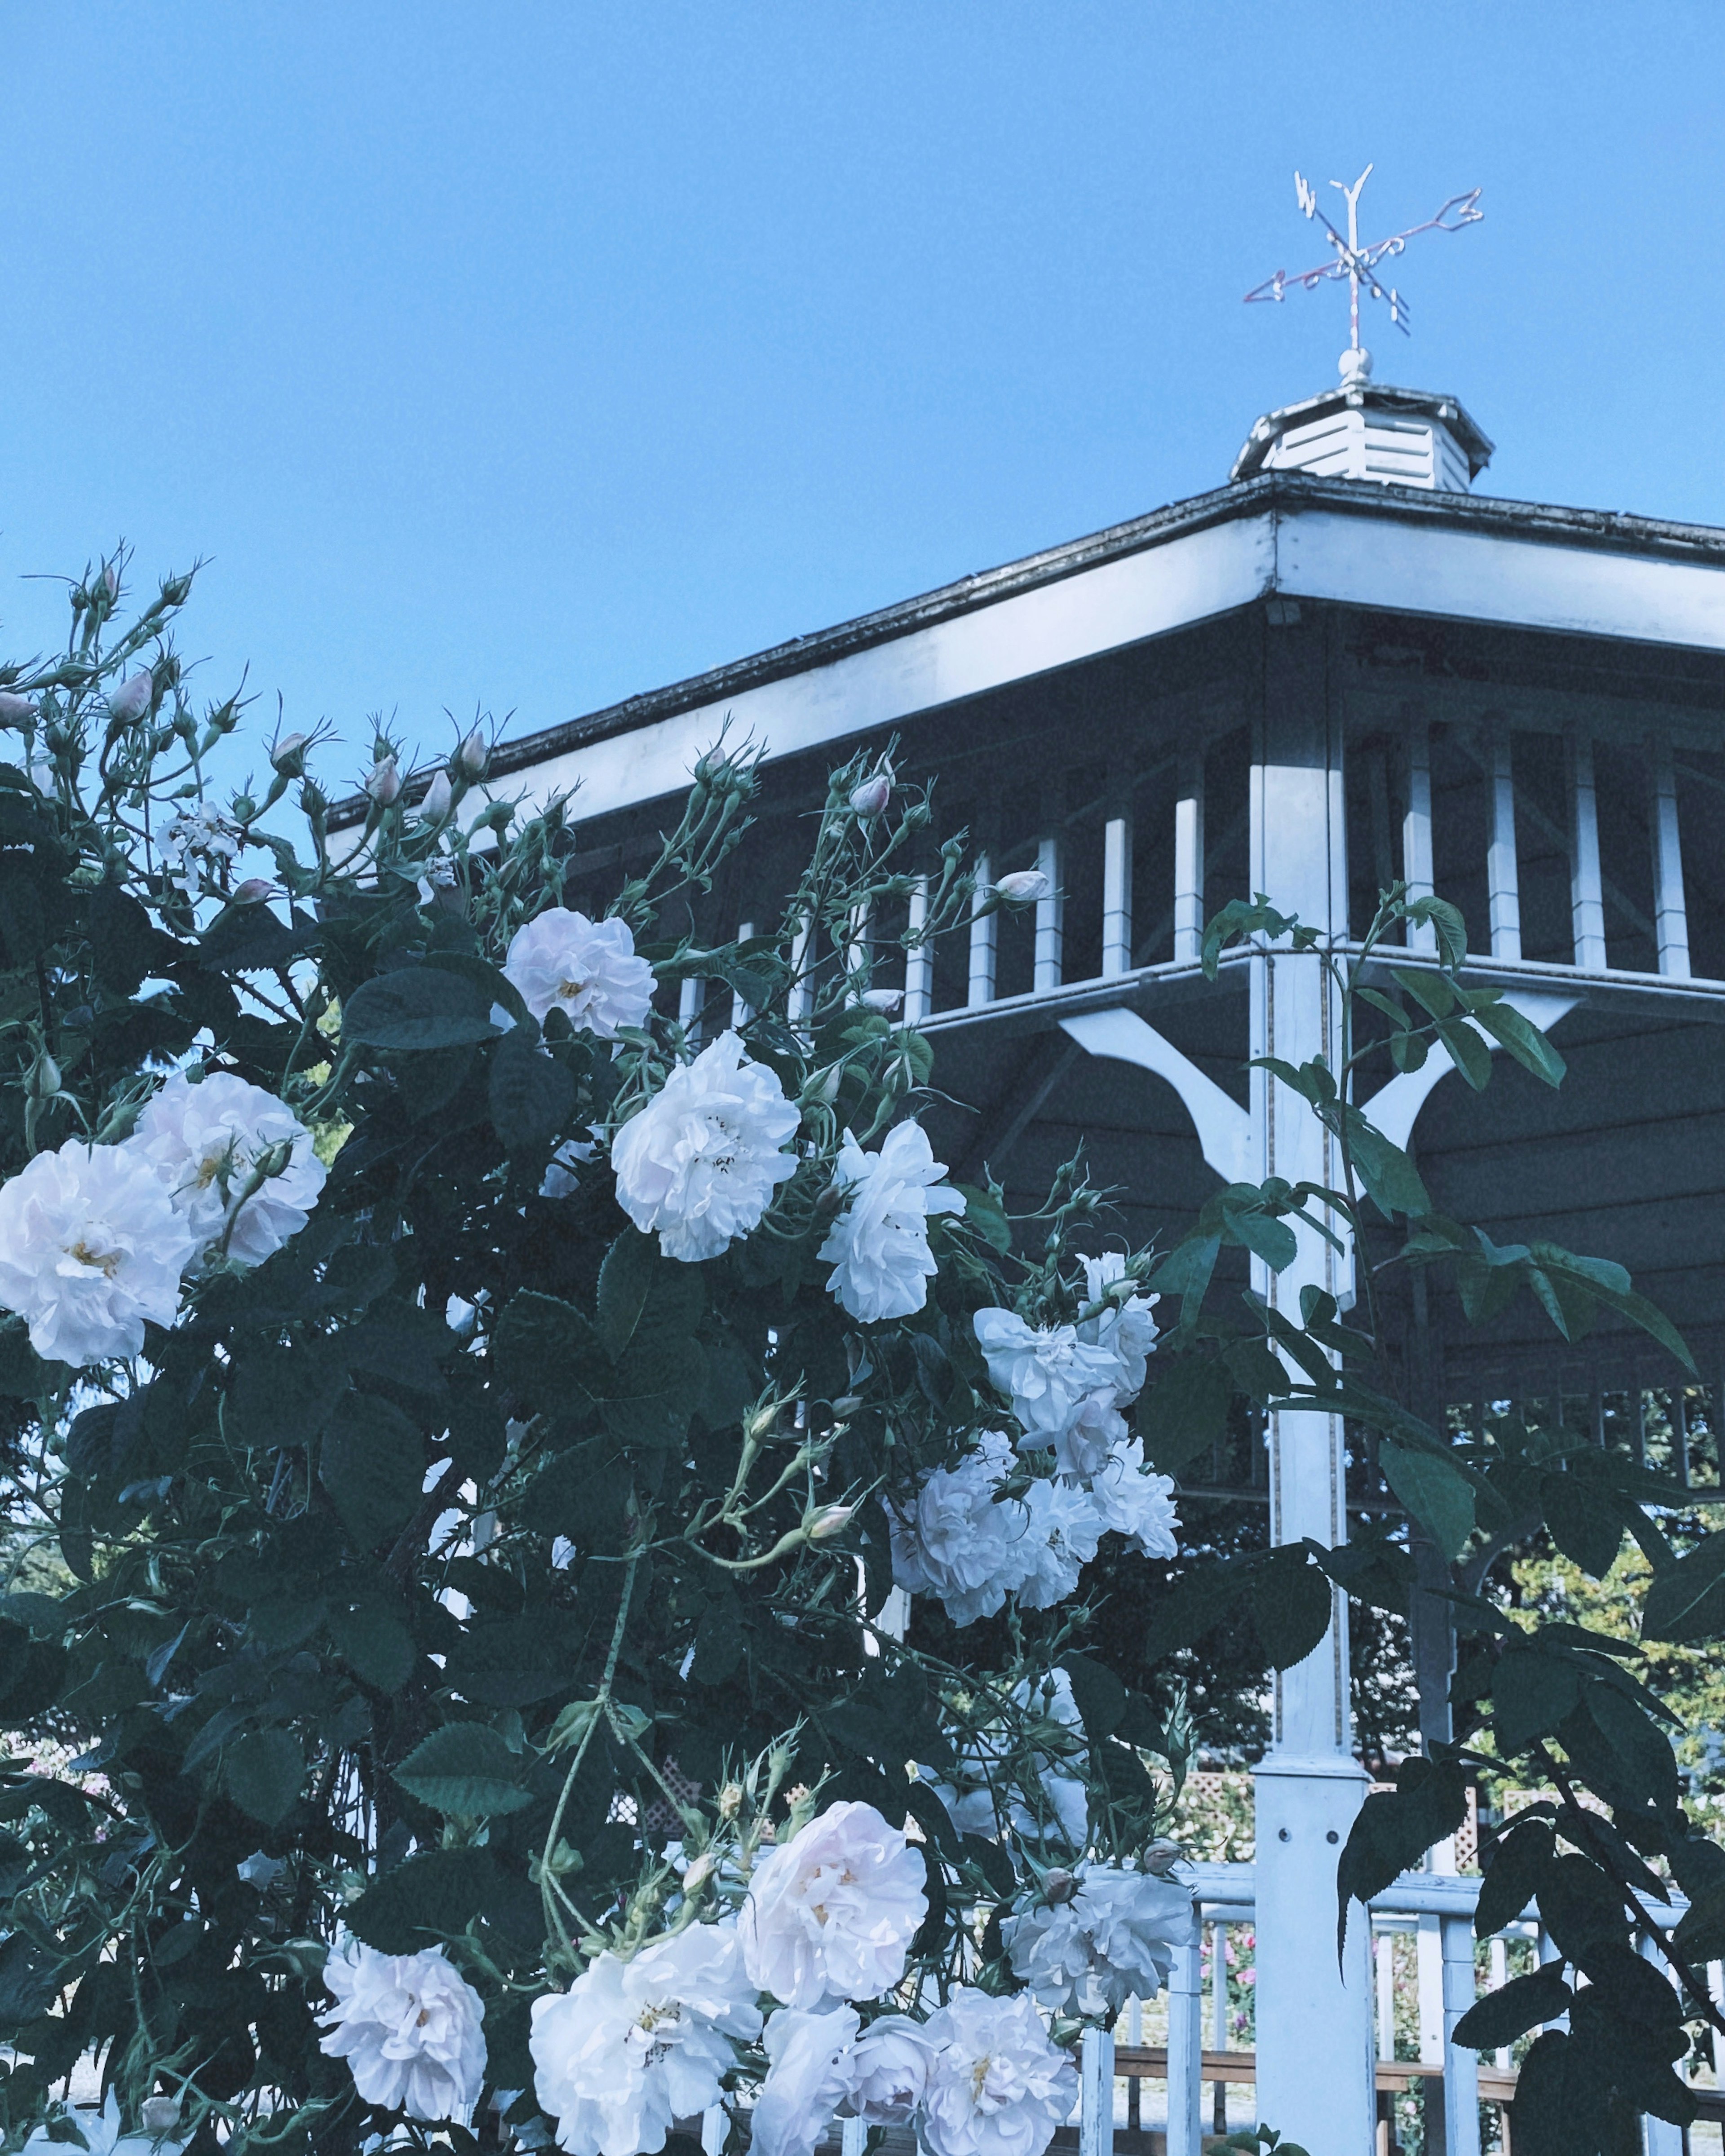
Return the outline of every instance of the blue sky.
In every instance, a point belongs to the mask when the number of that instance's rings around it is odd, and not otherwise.
[[[1375,157],[1363,207],[1367,236],[1420,220],[1452,192],[1483,187],[1484,225],[1417,242],[1397,270],[1415,311],[1413,340],[1372,323],[1378,377],[1456,392],[1499,445],[1489,491],[1725,524],[1725,9],[1706,4],[1157,5],[1151,0],[616,0],[616,4],[114,4],[7,0],[0,17],[8,146],[0,172],[0,644],[19,653],[59,635],[63,600],[28,572],[72,570],[124,533],[144,575],[210,557],[184,641],[216,692],[239,673],[295,727],[331,718],[355,767],[374,711],[429,744],[479,705],[536,727],[1220,483],[1255,414],[1327,385],[1345,337],[1345,301],[1334,290],[1247,309],[1248,285],[1322,254],[1295,208],[1291,172],[1349,179]]]

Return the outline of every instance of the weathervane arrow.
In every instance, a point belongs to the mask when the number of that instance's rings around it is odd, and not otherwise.
[[[1369,163],[1351,187],[1337,181],[1330,182],[1348,204],[1346,238],[1322,211],[1314,188],[1297,171],[1295,175],[1297,204],[1305,216],[1321,223],[1334,250],[1333,258],[1317,267],[1292,275],[1281,270],[1244,295],[1247,303],[1283,300],[1290,286],[1310,291],[1326,281],[1346,281],[1350,288],[1350,351],[1359,351],[1359,303],[1362,287],[1372,297],[1389,304],[1392,323],[1410,335],[1408,302],[1393,285],[1386,287],[1375,273],[1378,264],[1403,253],[1410,239],[1427,231],[1458,232],[1484,218],[1479,206],[1480,187],[1450,198],[1430,219],[1389,238],[1362,245],[1358,237],[1358,209],[1359,194],[1374,167]]]

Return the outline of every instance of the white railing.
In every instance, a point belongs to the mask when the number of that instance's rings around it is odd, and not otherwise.
[[[1374,1939],[1389,1947],[1398,1932],[1413,1931],[1419,1943],[1417,1984],[1421,2056],[1417,2061],[1396,2060],[1394,1957],[1380,1951],[1371,1957],[1376,1989],[1377,2058],[1371,2062],[1380,2093],[1420,2090],[1425,2093],[1428,2155],[1481,2156],[1481,2102],[1500,2107],[1499,2148],[1507,2146],[1501,2111],[1513,2097],[1516,2077],[1506,2051],[1488,2061],[1455,2041],[1454,2030],[1481,1989],[1476,1956],[1486,1948],[1486,1990],[1507,1980],[1507,1941],[1527,1940],[1541,1963],[1555,1956],[1532,1903],[1496,1939],[1476,1943],[1473,1927],[1479,1877],[1416,1872],[1404,1875],[1369,1904]],[[1228,1929],[1255,1921],[1255,1867],[1243,1864],[1194,1864],[1185,1868],[1196,1892],[1192,1928],[1176,1958],[1168,1991],[1166,2045],[1138,2045],[1140,2015],[1134,2001],[1116,2032],[1091,2030],[1083,2036],[1078,2133],[1080,2156],[1114,2156],[1116,2133],[1124,2124],[1129,2145],[1142,2146],[1133,2128],[1158,2129],[1142,2101],[1144,2084],[1161,2083],[1166,2092],[1163,2156],[1199,2156],[1214,2123],[1203,2118],[1205,2087],[1250,2086],[1256,2080],[1254,2054],[1227,2048],[1219,2008],[1227,1997],[1223,1941]],[[1645,2128],[1645,2156],[1684,2156],[1683,2130],[1650,2118]],[[1212,1932],[1211,1985],[1208,1999],[1202,1980],[1205,1930]],[[1725,1970],[1714,1964],[1707,1974],[1713,1997],[1725,1996]],[[1718,2117],[1725,2106],[1708,2090],[1707,2116]],[[1235,2128],[1255,2123],[1256,2109],[1227,2122]],[[1332,1950],[1329,1940],[1314,1941],[1314,1953]],[[1659,1912],[1667,1924],[1684,1905]],[[1396,2137],[1380,2129],[1379,2147]]]

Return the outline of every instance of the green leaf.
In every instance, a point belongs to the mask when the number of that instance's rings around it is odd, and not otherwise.
[[[992,1190],[968,1183],[955,1183],[952,1187],[965,1198],[966,1206],[963,1219],[982,1239],[987,1246],[1003,1256],[1012,1248],[1012,1229],[1000,1199]]]
[[[1349,1147],[1355,1168],[1368,1195],[1387,1219],[1399,1213],[1412,1218],[1422,1217],[1432,1211],[1430,1198],[1409,1156],[1380,1132],[1358,1111],[1348,1111],[1345,1119]]]
[[[1592,1577],[1603,1579],[1615,1563],[1622,1543],[1624,1527],[1620,1502],[1577,1463],[1577,1471],[1548,1474],[1540,1477],[1540,1496],[1546,1522],[1559,1550]]]
[[[378,1397],[349,1392],[342,1396],[330,1419],[320,1454],[319,1475],[357,1548],[367,1552],[398,1535],[415,1512],[421,1498],[425,1471],[425,1445],[418,1428],[398,1407]]]
[[[1567,1855],[1556,1858],[1544,1872],[1540,1898],[1541,1916],[1560,1953],[1569,1960],[1582,1962],[1595,1947],[1627,1942],[1628,1925],[1623,1899],[1616,1887],[1595,1864],[1580,1856]]]
[[[1142,1653],[1146,1662],[1153,1665],[1168,1655],[1196,1640],[1238,1609],[1241,1570],[1248,1568],[1225,1560],[1194,1569],[1173,1582],[1153,1607]]]
[[[542,1044],[537,1025],[518,1025],[499,1043],[491,1058],[488,1097],[491,1123],[506,1153],[511,1155],[544,1148],[568,1121],[576,1103],[576,1083],[568,1069]]]
[[[1537,1899],[1546,1869],[1555,1855],[1555,1839],[1551,1824],[1542,1819],[1529,1819],[1513,1825],[1498,1839],[1486,1870],[1476,1907],[1475,1930],[1478,1938],[1491,1937],[1519,1917],[1530,1902]]]
[[[1648,1584],[1643,1604],[1641,1635],[1644,1640],[1686,1642],[1716,1638],[1725,1633],[1725,1531],[1710,1534],[1672,1566],[1656,1573]]]
[[[60,1989],[59,1964],[20,1932],[13,1932],[0,1943],[0,2034],[14,2035],[23,2025],[46,2012]]]
[[[1471,1024],[1460,1018],[1437,1020],[1437,1034],[1467,1085],[1476,1091],[1483,1091],[1491,1081],[1491,1050]]]
[[[622,1355],[632,1339],[657,1277],[665,1262],[660,1257],[655,1239],[629,1227],[625,1229],[607,1252],[600,1270],[597,1301],[598,1332],[607,1353],[614,1360]]]
[[[496,1890],[498,1870],[495,1859],[484,1849],[465,1848],[432,1851],[413,1856],[376,1880],[342,1912],[346,1928],[362,1942],[387,1954],[408,1954],[462,1934],[470,1922],[482,1914]]]
[[[1127,1698],[1127,1687],[1111,1671],[1091,1658],[1074,1651],[1063,1656],[1060,1666],[1066,1671],[1071,1683],[1073,1697],[1089,1738],[1095,1743],[1115,1733],[1125,1712]]]
[[[367,1599],[351,1608],[333,1611],[327,1620],[334,1646],[362,1681],[388,1696],[403,1688],[418,1662],[418,1649],[403,1615],[380,1601]]]
[[[1160,1294],[1178,1297],[1197,1307],[1207,1291],[1220,1250],[1220,1235],[1201,1234],[1187,1235],[1157,1265],[1147,1285]]]
[[[1500,1657],[1492,1678],[1493,1727],[1499,1749],[1507,1757],[1515,1754],[1542,1736],[1553,1732],[1574,1709],[1580,1697],[1584,1678],[1574,1662],[1538,1651],[1535,1647],[1508,1647]]]
[[[1405,1759],[1398,1771],[1396,1791],[1369,1794],[1355,1820],[1337,1870],[1338,1958],[1344,1946],[1350,1902],[1368,1903],[1372,1896],[1390,1886],[1401,1872],[1416,1866],[1427,1850],[1457,1828],[1466,1816],[1466,1776],[1460,1763],[1450,1759],[1431,1760],[1418,1756]]]
[[[1427,1529],[1444,1558],[1452,1561],[1466,1545],[1476,1525],[1475,1491],[1466,1475],[1436,1454],[1408,1448],[1380,1436],[1378,1450],[1379,1466],[1393,1491],[1415,1518]]]
[[[493,998],[480,983],[442,968],[424,965],[402,968],[367,979],[344,999],[341,1011],[343,1042],[362,1044],[384,1050],[415,1050],[448,1048],[494,1038],[498,1031],[490,1016]]]
[[[1613,1683],[1600,1681],[1589,1686],[1585,1699],[1587,1710],[1620,1763],[1625,1784],[1643,1802],[1651,1802],[1664,1811],[1674,1810],[1678,1798],[1679,1776],[1676,1759],[1669,1739],[1645,1712]]]
[[[274,1727],[250,1732],[237,1739],[227,1750],[223,1763],[223,1782],[229,1796],[246,1814],[270,1827],[282,1821],[298,1798],[305,1777],[305,1757],[298,1739],[290,1729]]]
[[[345,1362],[336,1342],[298,1338],[287,1347],[265,1346],[249,1348],[239,1358],[231,1394],[231,1429],[247,1444],[262,1450],[309,1444],[321,1433],[348,1383]]]
[[[1232,1390],[1229,1374],[1222,1364],[1211,1358],[1192,1353],[1171,1358],[1137,1404],[1136,1422],[1149,1462],[1161,1473],[1177,1476],[1189,1462],[1226,1436]]]
[[[1476,2050],[1491,2050],[1507,2046],[1539,2024],[1558,2020],[1568,2010],[1573,1994],[1558,1964],[1553,1963],[1511,1981],[1481,1998],[1457,2022],[1454,2032],[1455,2041]]]
[[[511,1752],[501,1734],[487,1722],[459,1721],[432,1732],[394,1770],[394,1779],[423,1803],[444,1815],[471,1820],[521,1810],[532,1802],[531,1794],[521,1785],[525,1761]]]
[[[1476,1022],[1490,1032],[1517,1062],[1553,1088],[1560,1086],[1566,1074],[1565,1061],[1541,1030],[1506,1002],[1470,998]]]
[[[1398,985],[1434,1019],[1448,1019],[1458,1007],[1457,993],[1450,983],[1442,973],[1420,969],[1393,969],[1393,977]]]
[[[604,1359],[594,1330],[583,1313],[559,1298],[525,1289],[513,1297],[502,1312],[493,1342],[491,1358],[504,1383],[547,1409],[567,1410],[596,1380]]]
[[[1248,1584],[1252,1618],[1272,1667],[1279,1671],[1292,1667],[1317,1649],[1327,1630],[1332,1607],[1332,1589],[1327,1576],[1298,1547],[1286,1553],[1280,1552],[1251,1576]]]

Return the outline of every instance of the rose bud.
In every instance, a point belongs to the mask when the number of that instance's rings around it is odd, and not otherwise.
[[[475,727],[463,740],[457,752],[456,760],[464,773],[473,778],[483,776],[489,762],[489,747],[480,729]]]
[[[1058,1906],[1073,1898],[1077,1892],[1081,1882],[1074,1873],[1065,1868],[1057,1866],[1051,1868],[1043,1877],[1043,1897],[1050,1907]]]
[[[241,906],[253,906],[267,900],[276,893],[278,886],[267,878],[254,876],[245,879],[235,888],[231,896],[231,904]]]
[[[420,803],[418,814],[423,820],[434,824],[442,822],[449,814],[453,804],[453,791],[451,781],[447,772],[440,770],[435,774]]]
[[[295,732],[280,741],[270,755],[272,766],[280,773],[287,778],[298,778],[303,775],[305,754],[310,746],[311,737],[303,732]]]
[[[18,725],[32,720],[37,716],[37,706],[32,700],[9,690],[0,690],[0,725]]]
[[[1010,905],[1024,905],[1041,901],[1051,895],[1053,887],[1049,878],[1040,870],[1030,869],[1014,872],[999,879],[994,888],[1003,901]]]
[[[804,1526],[809,1539],[812,1541],[828,1539],[841,1532],[856,1509],[854,1506],[834,1504],[824,1507],[805,1518]]]
[[[397,758],[393,754],[386,754],[377,761],[364,782],[364,790],[379,807],[388,807],[398,798],[402,787],[402,781]]]
[[[119,584],[117,572],[114,565],[110,563],[105,566],[101,579],[104,593],[110,603],[117,597]]]
[[[153,2096],[143,2100],[139,2107],[140,2122],[145,2131],[153,2138],[158,2139],[168,2135],[179,2123],[182,2107],[179,2098],[166,2096]]]
[[[860,817],[870,819],[878,817],[885,811],[891,797],[892,781],[890,773],[882,770],[855,788],[849,797],[850,809]]]
[[[888,1016],[896,1014],[902,1005],[904,996],[903,990],[882,988],[865,991],[860,999],[862,1004],[870,1010]]]
[[[152,699],[154,686],[152,675],[147,670],[141,670],[130,676],[109,694],[107,702],[110,716],[116,721],[126,723],[135,721],[149,708]]]

